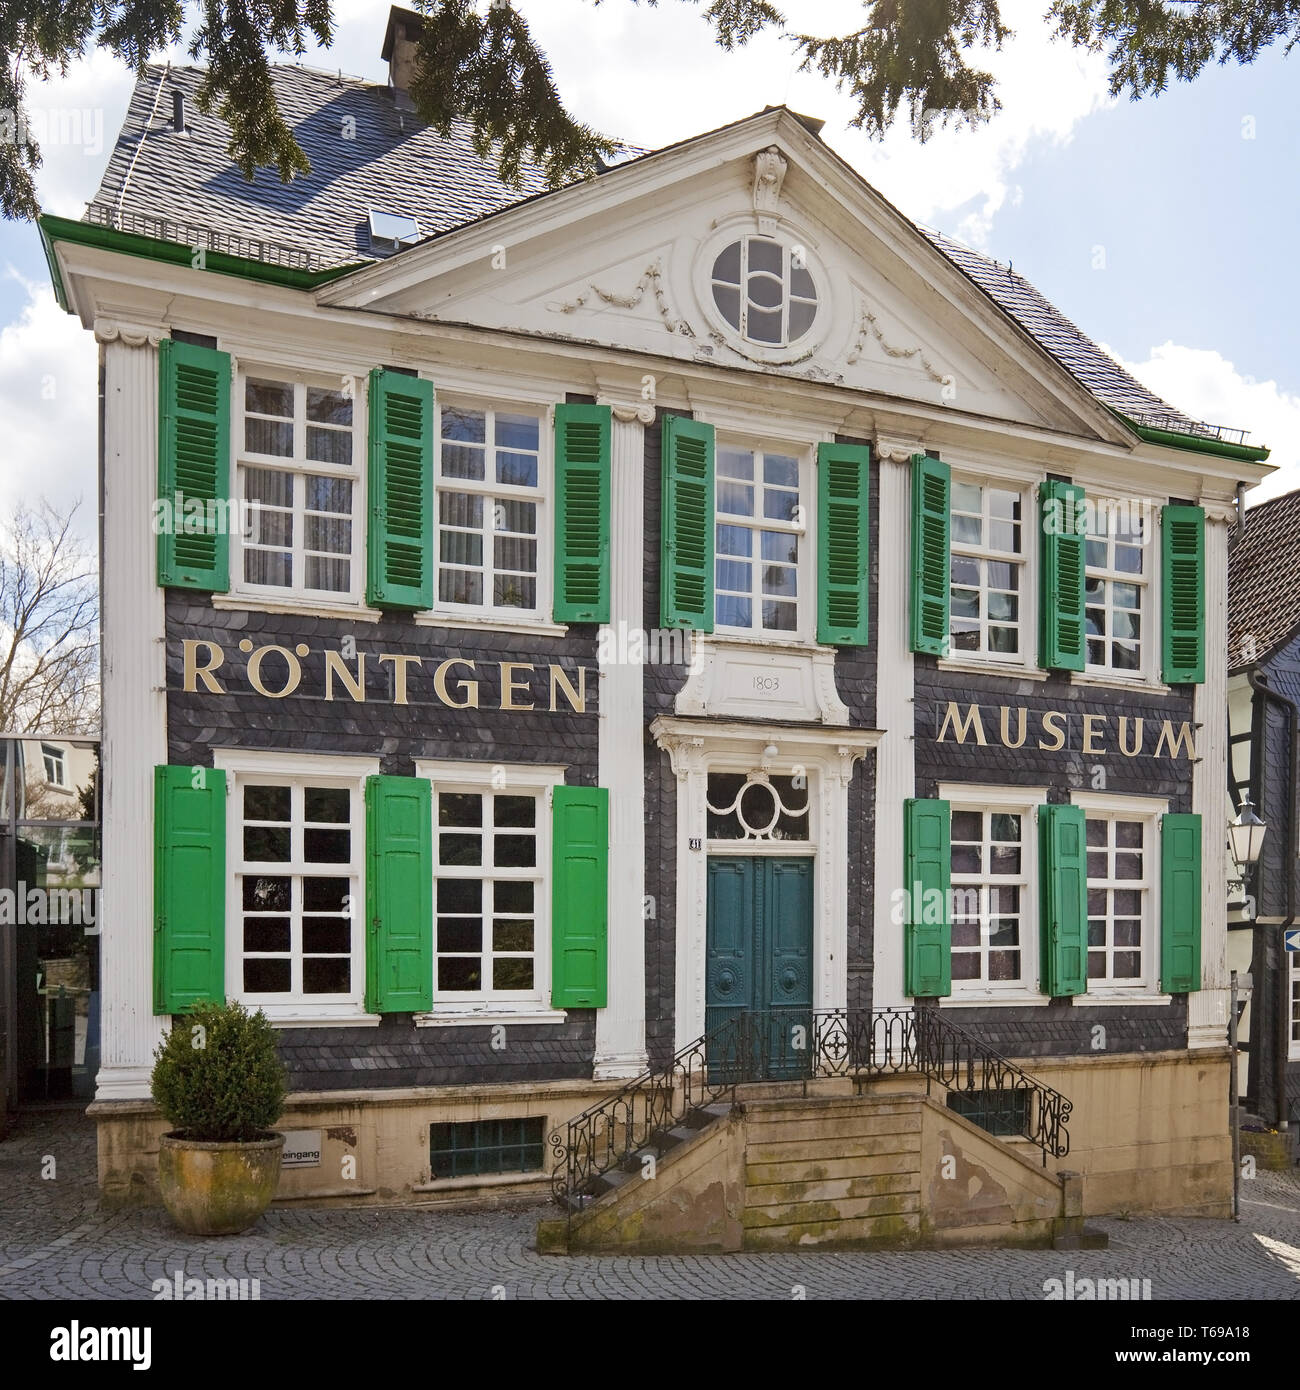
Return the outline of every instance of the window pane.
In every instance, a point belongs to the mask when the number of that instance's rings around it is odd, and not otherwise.
[[[737,596],[720,594],[717,599],[716,610],[716,621],[719,625],[731,627],[748,628],[752,627],[752,603],[750,599]]]
[[[247,916],[244,918],[243,947],[245,952],[280,952],[287,953],[290,949],[291,933],[289,917]]]
[[[278,508],[291,508],[293,503],[294,474],[280,469],[247,467],[243,471],[245,482],[245,495],[247,500]]]
[[[493,949],[499,951],[531,952],[533,946],[533,922],[498,919],[493,923]]]
[[[481,960],[478,956],[468,957],[452,957],[442,956],[438,962],[438,987],[439,991],[456,992],[477,991],[481,986]]]
[[[716,455],[718,475],[748,481],[754,481],[754,456],[752,452],[725,448],[719,448]]]
[[[515,881],[505,880],[494,883],[494,907],[497,912],[508,912],[531,913],[533,909],[534,884],[529,881]]]
[[[748,296],[751,303],[764,309],[780,308],[784,289],[781,279],[764,274],[751,274],[748,283]]]
[[[242,904],[245,911],[268,912],[287,912],[291,906],[291,881],[290,877],[243,875],[242,880]]]
[[[498,452],[496,458],[496,477],[498,482],[504,485],[514,486],[535,487],[538,482],[538,457],[534,454],[524,454],[512,452]]]
[[[725,248],[715,259],[712,275],[713,279],[738,284],[740,277],[740,260],[741,246],[740,242],[735,242]]]
[[[480,879],[457,878],[439,878],[437,882],[437,908],[440,913],[479,913],[482,909],[482,899],[483,883]]]
[[[305,505],[308,511],[330,513],[345,517],[350,515],[352,507],[352,484],[350,480],[308,474],[305,479],[306,488]]]
[[[763,619],[763,629],[771,631],[795,631],[797,627],[797,606],[792,603],[777,603],[765,600],[762,605]]]
[[[308,916],[303,918],[303,951],[309,954],[346,954],[351,950],[351,923],[345,918]]]
[[[496,835],[494,864],[499,867],[533,867],[536,862],[536,841],[533,835]]]
[[[254,417],[245,417],[245,448],[247,452],[283,457],[293,457],[293,423],[262,420]]]
[[[442,439],[481,444],[486,443],[486,418],[485,411],[446,406],[442,406],[440,414],[441,418],[441,433]]]
[[[353,437],[351,431],[307,426],[305,456],[308,460],[341,465],[350,465],[352,461],[352,447]]]
[[[243,988],[246,993],[257,994],[288,993],[291,988],[291,962],[287,959],[245,958],[243,972]]]
[[[337,913],[344,912],[351,887],[351,879],[341,876],[309,876],[303,880],[303,907],[305,911]]]
[[[449,867],[475,866],[482,864],[482,850],[481,837],[476,835],[442,833],[440,837],[440,863]]]
[[[766,487],[764,494],[764,504],[763,515],[766,520],[795,521],[799,498],[796,491]]]
[[[809,331],[814,321],[816,313],[816,308],[815,304],[793,301],[790,306],[789,313],[789,336],[792,343]]]
[[[349,560],[340,558],[327,558],[315,555],[307,555],[304,562],[304,584],[306,588],[334,593],[345,592],[350,588],[350,578],[351,572]]]
[[[482,920],[476,917],[454,918],[440,917],[438,923],[438,948],[440,952],[476,952],[482,949]]]
[[[351,833],[349,829],[327,829],[307,828],[304,832],[304,855],[306,862],[322,864],[341,864],[350,862],[351,848]]]
[[[717,510],[721,513],[751,517],[754,513],[754,490],[752,486],[725,480],[718,480],[716,490],[716,500]]]
[[[350,961],[346,956],[308,957],[303,960],[303,988],[305,994],[346,994],[350,988]]]
[[[481,530],[483,523],[483,497],[479,494],[459,493],[439,490],[439,520],[445,525]]]
[[[485,477],[485,449],[468,445],[443,443],[440,453],[441,472],[444,477],[460,478],[482,481]]]
[[[482,796],[478,794],[454,793],[442,793],[439,798],[439,824],[443,826],[465,827],[482,825]]]
[[[536,608],[536,582],[533,578],[510,575],[499,575],[494,579],[493,602],[496,607],[529,610]]]
[[[243,836],[245,860],[251,862],[285,862],[291,858],[290,847],[291,841],[289,828],[245,826]]]
[[[535,825],[536,817],[536,798],[532,796],[518,796],[496,795],[493,800],[493,822],[496,827],[531,827]]]
[[[353,399],[340,391],[311,386],[306,389],[306,420],[317,423],[352,426],[353,421]]]
[[[287,822],[290,818],[291,792],[289,787],[246,784],[244,788],[243,806],[245,820]]]
[[[792,565],[797,563],[798,555],[798,537],[786,533],[765,531],[760,533],[761,541],[761,555],[764,560],[781,562]]]
[[[293,384],[253,378],[247,378],[245,385],[245,409],[258,414],[278,416],[293,419]]]
[[[747,321],[747,336],[753,341],[770,344],[779,344],[781,340],[781,311],[768,312],[750,308]]]
[[[347,824],[350,818],[350,794],[346,788],[327,788],[309,787],[304,790],[304,813],[306,821],[335,824]]]
[[[507,958],[493,960],[493,988],[500,990],[530,990],[533,986],[533,961],[529,958]]]
[[[734,328],[738,329],[740,325],[740,298],[738,289],[715,284],[713,291],[715,303],[724,320]]]
[[[748,528],[731,525],[718,525],[717,530],[717,554],[723,556],[749,557],[752,553],[753,534]]]
[[[751,237],[748,242],[748,259],[750,272],[761,271],[781,276],[784,271],[784,248],[774,240],[756,237]]]

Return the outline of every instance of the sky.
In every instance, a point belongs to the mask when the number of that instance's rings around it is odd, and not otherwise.
[[[907,215],[1010,264],[1149,387],[1192,417],[1250,432],[1248,442],[1270,446],[1278,472],[1251,496],[1256,500],[1300,485],[1300,279],[1290,247],[1300,223],[1300,51],[1287,60],[1278,48],[1249,67],[1224,66],[1139,103],[1107,97],[1104,58],[1052,40],[1042,18],[1047,0],[1003,0],[1003,16],[1016,33],[1001,52],[981,56],[998,78],[1003,110],[981,130],[939,131],[922,147],[900,128],[880,143],[851,128],[852,99],[815,74],[800,73],[788,42],[769,34],[730,55],[717,48],[693,0],[661,0],[656,8],[626,0],[515,0],[551,61],[562,97],[580,119],[635,146],[660,147],[780,102],[827,121],[821,137]],[[79,499],[81,529],[88,538],[95,530],[95,349],[91,335],[55,306],[38,234],[31,224],[0,222],[0,410],[6,446],[0,471],[0,513],[43,496],[63,510]],[[57,113],[79,112],[80,141],[48,142],[37,186],[45,211],[76,217],[93,196],[126,109],[134,76],[106,55],[96,54],[72,66],[66,76],[28,88],[35,132],[44,118],[57,135]],[[382,82],[387,73],[379,57],[389,0],[335,0],[336,39],[331,51],[309,51],[304,62]],[[845,33],[863,22],[860,0],[819,0],[796,9],[800,26]]]

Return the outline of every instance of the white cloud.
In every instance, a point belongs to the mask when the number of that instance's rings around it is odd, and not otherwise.
[[[1253,503],[1300,486],[1300,395],[1283,389],[1275,380],[1261,381],[1239,372],[1233,363],[1214,350],[1192,348],[1168,342],[1152,348],[1146,362],[1122,362],[1125,367],[1149,388],[1194,419],[1249,431],[1248,443],[1270,447],[1270,461],[1278,470],[1249,495]]]
[[[28,82],[27,107],[33,136],[41,150],[42,163],[35,176],[42,209],[60,216],[81,217],[86,202],[93,198],[124,119],[134,82],[134,75],[106,52],[97,50],[88,57],[71,65],[66,75],[55,75],[45,82]]]
[[[96,393],[97,353],[92,335],[85,331],[77,317],[63,313],[48,286],[28,282],[9,267],[7,275],[20,281],[28,299],[17,318],[0,329],[0,415],[5,427],[5,466],[0,472],[0,515],[8,515],[19,502],[31,503],[43,496],[63,513],[81,498],[78,530],[92,543],[96,535],[97,447]]]

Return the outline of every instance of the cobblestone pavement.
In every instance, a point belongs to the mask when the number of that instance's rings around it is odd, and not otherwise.
[[[801,1285],[807,1298],[1042,1299],[1044,1282],[1073,1270],[1076,1278],[1150,1278],[1152,1299],[1290,1300],[1300,1297],[1300,1173],[1263,1173],[1243,1186],[1242,1222],[1113,1218],[1096,1222],[1111,1238],[1106,1251],[803,1252],[705,1257],[541,1257],[532,1248],[537,1219],[551,1210],[536,1203],[488,1211],[397,1209],[274,1209],[249,1235],[218,1239],[188,1238],[172,1228],[160,1208],[100,1214],[94,1196],[94,1127],[75,1111],[27,1114],[0,1148],[0,1299],[150,1299],[155,1278],[257,1278],[262,1299],[790,1299]],[[55,1176],[42,1179],[47,1154],[56,1160]]]

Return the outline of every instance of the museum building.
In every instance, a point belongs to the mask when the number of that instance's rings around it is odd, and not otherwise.
[[[821,123],[778,106],[549,192],[536,172],[507,189],[460,128],[444,139],[415,121],[408,94],[413,16],[394,9],[384,44],[388,85],[292,66],[274,68],[275,91],[313,168],[287,187],[265,169],[247,184],[228,160],[226,126],[196,109],[197,69],[144,69],[100,189],[83,220],[41,219],[56,293],[101,345],[104,671],[100,1181],[109,1201],[150,1190],[161,1121],[148,1096],[152,1052],[175,1016],[200,999],[237,998],[275,1021],[291,1080],[283,1199],[431,1200],[545,1187],[555,1160],[547,1137],[731,1020],[793,1012],[848,1019],[923,1006],[1071,1101],[1069,1148],[1043,1160],[1081,1174],[1085,1212],[1146,1209],[1223,1214],[1230,1199],[1226,1031],[1226,575],[1238,487],[1265,476],[1267,451],[1180,413],[1136,382],[1008,267],[910,222],[820,139]]]

